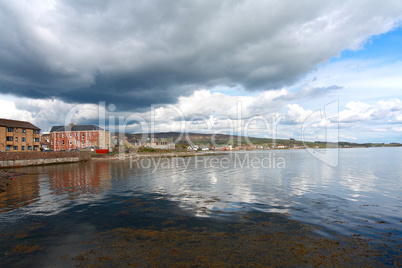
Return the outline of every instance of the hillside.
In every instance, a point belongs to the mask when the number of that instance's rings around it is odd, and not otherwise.
[[[197,145],[209,145],[214,143],[218,145],[225,145],[229,144],[234,146],[238,146],[239,136],[233,136],[231,141],[230,135],[222,134],[184,133],[179,141],[180,132],[160,132],[154,134],[154,138],[171,138],[179,144],[184,145],[190,144],[188,140]],[[248,140],[254,145],[259,145],[272,146],[273,144],[286,146],[290,147],[295,145],[298,146],[304,146],[303,142],[295,139],[276,139],[275,144],[272,139],[266,138],[249,137]],[[340,141],[337,145],[342,148],[369,147],[389,147],[402,146],[402,144],[396,143],[387,144],[381,143],[355,143]],[[326,142],[318,141],[309,141],[304,144],[310,147],[318,147],[323,148],[327,146]],[[142,139],[143,133],[137,133],[133,134],[129,133],[124,133],[128,140],[128,141],[133,142],[137,139]],[[242,145],[247,145],[248,142],[246,137],[240,137]],[[336,147],[337,143],[329,143],[328,147]],[[144,133],[146,138],[150,137],[150,133]],[[117,133],[112,133],[112,136],[119,134]]]

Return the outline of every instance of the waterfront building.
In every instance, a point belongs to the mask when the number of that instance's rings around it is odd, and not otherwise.
[[[50,133],[41,133],[40,141],[43,141],[50,142]]]
[[[140,147],[145,147],[157,149],[174,150],[175,148],[175,143],[173,142],[173,138],[149,138],[145,139],[141,139],[136,141],[136,144]]]
[[[175,145],[172,138],[151,138],[149,142],[149,147],[159,149],[173,150],[175,149]]]
[[[98,126],[94,125],[79,125],[70,123],[69,126],[53,126],[50,132],[50,149],[54,151],[73,150],[85,148],[89,148],[110,149],[111,144],[110,139],[110,132]]]
[[[29,122],[5,119],[0,119],[0,151],[12,152],[31,151],[39,151],[40,147],[40,128],[37,127]]]
[[[50,149],[50,134],[48,133],[42,133],[40,139],[40,150],[45,151],[51,150]]]

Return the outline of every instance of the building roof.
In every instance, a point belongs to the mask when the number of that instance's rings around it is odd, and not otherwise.
[[[44,141],[40,141],[40,145],[49,145],[50,147],[51,143],[50,142]]]
[[[0,126],[16,128],[32,129],[36,130],[40,130],[40,128],[39,128],[34,125],[30,123],[25,121],[21,121],[5,119],[0,119]]]
[[[64,132],[85,131],[98,131],[96,130],[104,131],[104,129],[99,127],[100,126],[92,125],[73,125],[70,129],[70,126],[53,126],[50,132]]]

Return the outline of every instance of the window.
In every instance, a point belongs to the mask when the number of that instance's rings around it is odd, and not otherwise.
[[[36,146],[34,146],[33,149],[34,150],[36,151],[38,147]]]
[[[22,142],[25,142],[26,140],[26,138],[24,137],[22,137]]]
[[[32,146],[28,146],[28,150],[32,150]]]
[[[14,146],[13,149],[14,150],[18,150],[18,146]]]
[[[7,128],[7,132],[13,132],[13,128]]]
[[[62,139],[62,145],[66,144],[65,143],[64,139],[63,141]]]
[[[34,142],[39,142],[39,138],[34,138]]]
[[[62,138],[66,137],[65,136],[64,132],[63,134],[62,132]]]
[[[25,151],[25,146],[22,146],[21,149],[23,151]]]
[[[53,141],[51,141],[51,145],[53,145]]]
[[[71,147],[72,145],[72,141],[70,139],[69,144]]]
[[[7,145],[6,147],[6,151],[10,151],[10,146]]]
[[[22,129],[22,133],[26,133],[26,129]]]
[[[13,137],[7,136],[6,140],[9,141],[13,141]]]
[[[18,137],[15,137],[15,141],[18,141]]]
[[[56,135],[57,139],[59,137],[59,133],[57,133]]]
[[[86,139],[85,138],[85,134],[82,134],[82,140]]]
[[[18,133],[18,129],[16,127],[15,132]]]
[[[84,148],[85,147],[83,142],[82,144],[82,148]]]
[[[39,134],[40,132],[40,130],[34,130],[34,134]]]
[[[70,139],[72,137],[72,133],[70,131],[69,137],[70,135]]]

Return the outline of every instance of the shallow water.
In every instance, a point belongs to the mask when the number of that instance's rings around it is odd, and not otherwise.
[[[290,220],[313,227],[317,235],[336,240],[341,236],[366,238],[375,243],[388,245],[389,254],[400,254],[392,249],[401,242],[402,230],[402,164],[402,148],[370,148],[366,149],[339,149],[339,164],[335,168],[319,160],[304,150],[262,151],[224,155],[202,156],[183,158],[157,158],[138,161],[94,161],[85,163],[23,168],[15,170],[28,175],[17,177],[6,193],[0,194],[0,264],[7,266],[32,266],[70,265],[73,257],[90,247],[83,242],[92,239],[93,235],[118,228],[151,228],[159,230],[167,226],[172,226],[178,230],[199,227],[212,231],[230,230],[228,226],[256,214],[260,214],[271,221],[290,226]],[[386,257],[381,260],[385,264],[389,264]]]

